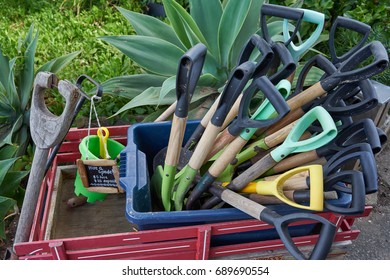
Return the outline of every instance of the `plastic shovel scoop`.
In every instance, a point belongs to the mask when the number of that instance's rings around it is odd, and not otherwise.
[[[160,161],[160,163],[165,156],[164,166],[157,166],[151,180],[153,186],[159,198],[161,198],[162,204],[166,211],[171,211],[171,194],[174,181],[181,152],[183,139],[187,121],[189,104],[202,70],[207,50],[203,44],[197,44],[182,56],[179,63],[176,81],[176,90],[177,100],[175,112],[173,117],[169,140],[167,148],[158,152],[153,161]]]
[[[175,210],[179,211],[182,209],[185,196],[190,188],[193,181],[198,172],[204,163],[209,152],[217,136],[220,132],[225,119],[232,107],[238,97],[251,77],[255,69],[255,63],[248,61],[237,67],[232,73],[227,84],[222,93],[217,107],[213,116],[209,122],[187,165],[184,167],[175,180],[175,189],[173,195],[173,199],[175,202]]]
[[[302,209],[317,211],[322,211],[324,207],[324,203],[323,172],[321,165],[310,165],[295,168],[288,171],[278,176],[275,180],[271,181],[267,180],[268,181],[263,180],[255,182],[250,183],[242,189],[241,193],[256,193],[262,195],[272,195],[276,197],[285,203],[291,206]],[[309,184],[310,188],[309,193],[309,205],[300,204],[298,199],[296,200],[292,200],[285,195],[284,191],[285,181],[297,174],[301,173],[306,171],[310,180]]]
[[[284,245],[291,255],[296,259],[313,259],[317,260],[321,259],[325,259],[328,254],[336,232],[336,226],[328,220],[315,214],[302,212],[290,214],[282,216],[270,209],[235,192],[225,188],[216,186],[211,186],[210,191],[213,195],[221,200],[257,219],[274,226],[279,235]],[[289,232],[289,226],[299,221],[315,222],[320,227],[318,239],[312,251],[308,257],[302,253],[294,242]]]
[[[249,182],[254,181],[279,162],[290,154],[304,152],[312,150],[322,146],[330,142],[337,134],[337,128],[332,118],[324,108],[318,106],[306,113],[297,123],[292,129],[282,144],[277,147],[231,181],[226,187],[237,192],[241,191]],[[304,140],[300,140],[305,131],[316,121],[319,121],[323,131]],[[218,198],[212,197],[201,207],[208,209],[214,206],[220,202]]]

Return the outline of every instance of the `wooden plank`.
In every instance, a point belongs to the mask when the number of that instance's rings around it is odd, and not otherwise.
[[[67,204],[68,199],[74,197],[74,182],[76,171],[76,166],[66,167],[59,166],[57,174],[58,176],[57,187],[53,192],[54,198],[50,208],[50,220],[45,238],[46,240],[97,235],[101,235],[135,231],[135,226],[128,221],[125,216],[126,202],[125,194],[116,194],[108,195],[104,201],[98,201],[92,204],[87,203],[83,205],[74,208],[70,208]]]

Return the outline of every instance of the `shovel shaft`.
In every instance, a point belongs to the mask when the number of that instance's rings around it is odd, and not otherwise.
[[[170,105],[159,117],[154,120],[154,122],[159,122],[167,120],[174,112],[176,108],[177,102],[176,100],[175,102]]]
[[[29,237],[34,217],[36,206],[37,206],[40,189],[44,175],[45,170],[43,167],[45,166],[49,152],[49,149],[36,148],[34,156],[27,186],[25,194],[22,208],[15,237],[14,244],[25,242],[29,241]]]
[[[243,196],[228,189],[223,189],[214,187],[210,187],[210,192],[221,200],[240,210],[253,217],[257,219],[259,219],[261,213],[265,208],[265,207],[258,203],[244,197]]]
[[[319,157],[314,149],[310,151],[293,155],[279,162],[270,170],[265,174],[272,175],[271,172],[274,174],[278,174],[280,173],[299,166],[302,166],[319,159]]]
[[[200,169],[204,162],[211,148],[210,140],[213,141],[217,136],[220,131],[220,127],[214,125],[210,122],[207,126],[206,129],[195,150],[189,161],[188,165],[192,168],[198,170]]]
[[[165,163],[169,165],[176,166],[178,163],[180,155],[180,152],[184,136],[185,129],[187,120],[187,118],[178,118],[175,114],[172,121],[172,123],[173,131],[171,131],[169,139],[167,151],[165,161]]]
[[[320,82],[318,82],[297,95],[287,101],[287,104],[290,108],[290,112],[276,124],[278,127],[274,128],[266,128],[259,129],[256,133],[256,135],[260,135],[266,131],[268,134],[269,129],[272,129],[269,131],[276,131],[288,124],[292,122],[304,114],[303,110],[301,108],[302,106],[307,104],[310,102],[326,93],[326,90],[322,86]],[[282,121],[284,125],[279,126]],[[298,109],[300,110],[294,113]],[[297,115],[302,114],[297,117]]]
[[[234,179],[232,181],[228,186],[228,188],[233,190],[235,191],[239,191],[243,189],[249,182],[253,181],[258,178],[268,170],[273,167],[276,163],[271,154],[267,154],[267,155],[255,163],[250,167]]]
[[[268,128],[265,133],[265,136],[268,136],[273,134],[279,131],[284,129],[284,128],[289,126],[289,125],[297,120],[304,115],[305,112],[300,108],[297,109],[289,113],[283,118],[280,121],[273,125]]]
[[[236,155],[244,146],[244,145],[248,142],[240,137],[237,137],[234,141],[230,143],[227,147],[217,159],[210,167],[209,169],[209,173],[211,174],[215,177],[217,177],[222,174],[222,173],[225,169],[234,159]]]

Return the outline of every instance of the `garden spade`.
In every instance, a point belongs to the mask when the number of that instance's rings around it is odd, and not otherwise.
[[[80,93],[79,88],[67,81],[61,80],[58,82],[57,78],[54,74],[46,72],[39,72],[35,78],[31,107],[30,118],[31,136],[36,146],[29,178],[19,221],[15,237],[14,244],[28,241],[29,236],[33,221],[35,210],[37,204],[40,187],[44,178],[45,166],[50,149],[60,143],[65,136],[71,124],[72,118]],[[45,104],[45,90],[58,86],[59,93],[65,98],[66,103],[63,113],[59,116],[52,114],[47,108]]]
[[[171,207],[171,191],[173,186],[177,168],[181,154],[183,139],[187,121],[189,104],[202,70],[207,50],[203,44],[197,44],[183,55],[179,63],[176,83],[176,91],[177,99],[175,112],[173,118],[169,140],[167,148],[158,152],[153,161],[154,163],[160,161],[165,156],[164,166],[158,165],[155,170],[152,180],[157,196],[161,198],[163,206],[166,211],[170,211]]]

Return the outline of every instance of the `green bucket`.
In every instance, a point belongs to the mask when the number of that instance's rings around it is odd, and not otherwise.
[[[79,145],[79,150],[81,154],[81,159],[84,160],[88,159],[91,160],[95,160],[100,159],[99,155],[100,151],[99,137],[96,135],[92,135],[84,138]],[[80,177],[79,172],[77,172],[75,182],[75,193],[77,196],[82,195],[87,197],[87,203],[92,203],[96,201],[103,201],[108,194],[88,191],[84,186]],[[108,138],[107,141],[107,149],[111,159],[115,159],[120,153],[124,149],[124,145],[112,139]]]

